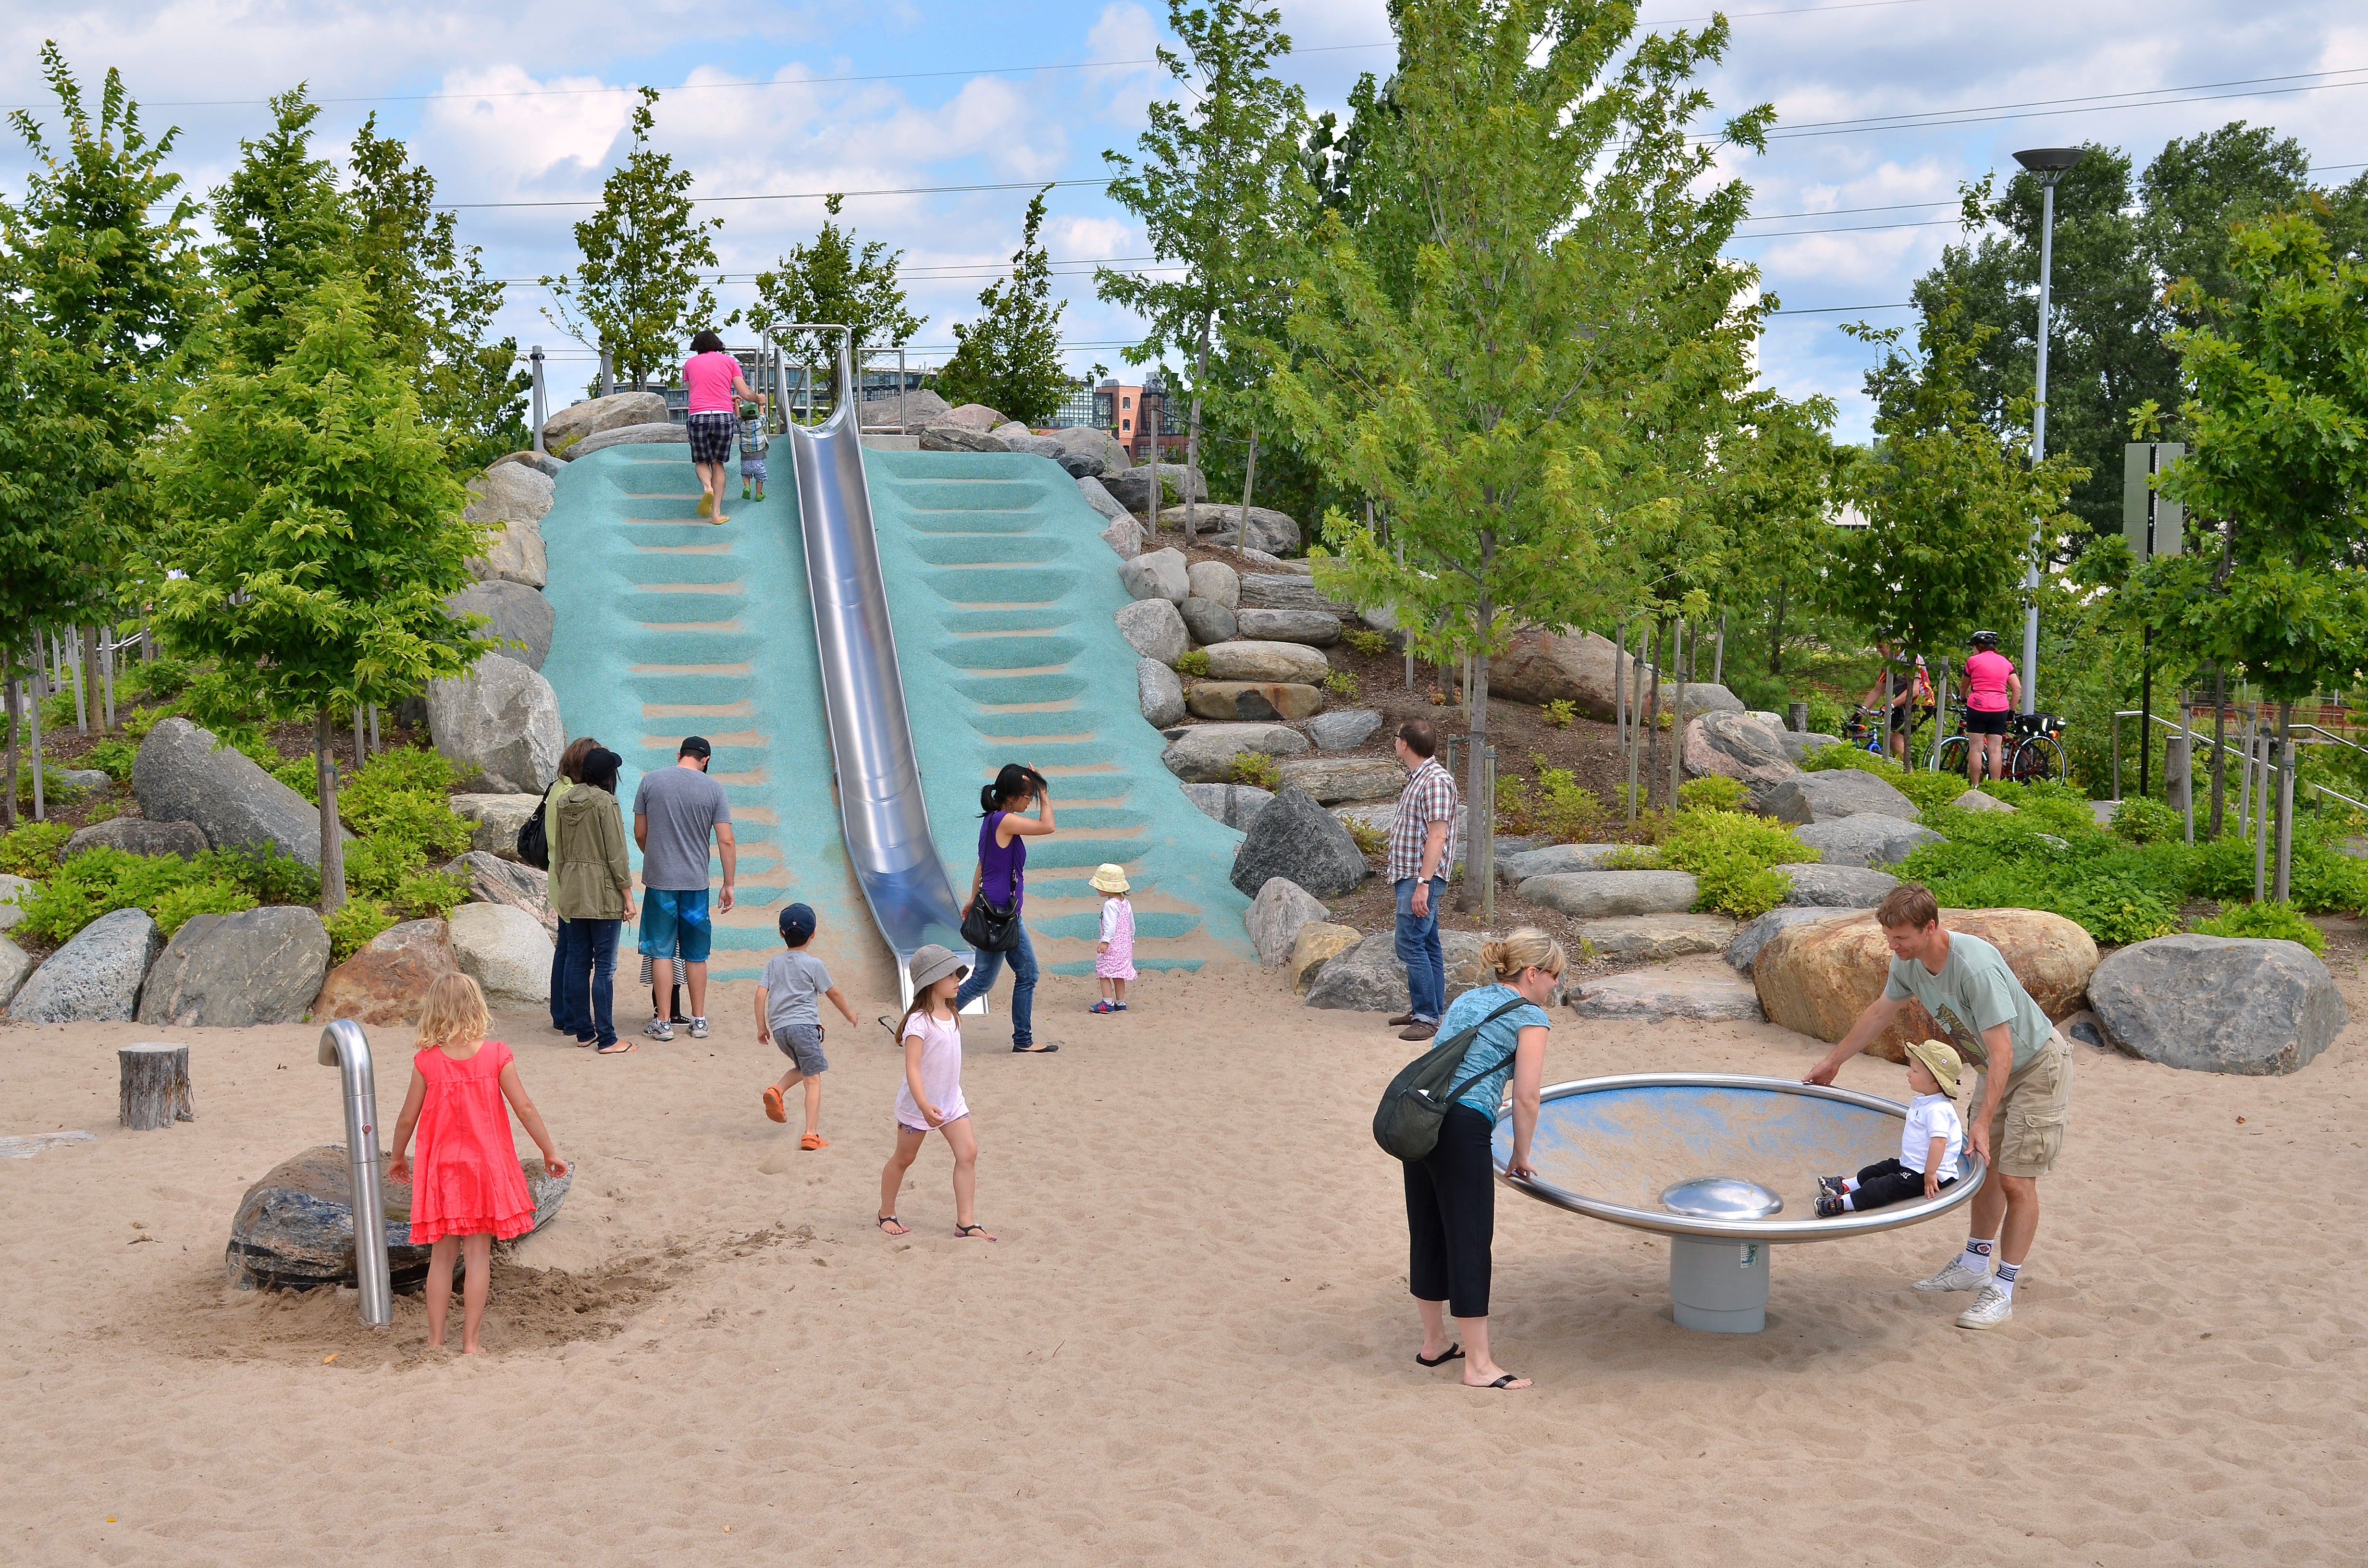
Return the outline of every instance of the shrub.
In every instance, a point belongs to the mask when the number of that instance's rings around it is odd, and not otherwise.
[[[1343,824],[1360,853],[1370,859],[1386,855],[1388,835],[1380,828],[1366,821],[1352,818],[1345,821]]]
[[[1331,696],[1346,700],[1354,700],[1359,693],[1359,682],[1350,671],[1335,667],[1327,671],[1321,683],[1322,689]]]
[[[2200,933],[2233,937],[2281,939],[2301,943],[2315,954],[2325,954],[2325,936],[2289,903],[2266,900],[2257,903],[2228,903],[2214,916],[2197,923],[2193,929]]]
[[[90,767],[104,770],[117,784],[125,784],[130,781],[139,748],[134,742],[111,737],[95,744],[85,756]]]
[[[1389,651],[1389,641],[1384,633],[1368,629],[1351,628],[1344,631],[1343,639],[1356,652],[1366,656],[1381,656]]]
[[[184,884],[170,891],[156,899],[150,912],[161,933],[169,939],[191,916],[200,914],[232,914],[256,907],[256,900],[243,888],[225,881],[209,881]]]
[[[58,802],[77,792],[66,784],[60,769],[45,761],[41,773],[44,803]],[[29,767],[20,765],[17,784],[17,803],[20,811],[29,811],[33,800],[32,771]]]
[[[1543,705],[1542,715],[1546,724],[1556,729],[1567,729],[1572,725],[1577,716],[1575,702],[1570,699],[1553,699]]]
[[[1273,790],[1281,787],[1281,775],[1271,756],[1263,752],[1252,750],[1236,754],[1232,769],[1233,782]]]
[[[1536,795],[1532,814],[1535,829],[1558,842],[1577,842],[1596,829],[1604,812],[1600,798],[1577,784],[1573,771],[1550,766],[1543,754],[1533,753],[1530,760],[1537,770]]]
[[[355,897],[324,921],[332,942],[332,963],[343,963],[379,934],[396,923],[393,915],[382,905],[372,900]]]
[[[0,871],[40,881],[50,878],[58,869],[58,856],[74,830],[64,824],[51,823],[26,823],[0,837]]]
[[[1840,702],[1822,692],[1813,692],[1807,699],[1807,723],[1810,732],[1836,735],[1842,734],[1848,722],[1848,716]]]
[[[247,891],[260,904],[276,905],[307,904],[316,903],[320,896],[319,874],[303,862],[272,846],[259,851],[242,849],[211,851],[198,858],[212,879],[233,882]]]
[[[1732,812],[1740,809],[1748,793],[1748,788],[1738,780],[1721,775],[1708,775],[1683,783],[1678,790],[1681,806],[1691,809]]]
[[[1205,678],[1210,673],[1210,662],[1205,650],[1192,649],[1179,655],[1175,662],[1173,667],[1178,675],[1197,678]]]
[[[2115,839],[2139,846],[2185,840],[2185,821],[2183,813],[2173,810],[2168,803],[2145,797],[2123,799],[2116,808],[2109,828]]]
[[[350,896],[383,899],[391,896],[404,879],[425,869],[426,857],[417,846],[393,836],[370,836],[359,839],[345,846],[345,871],[347,887]]]
[[[1656,864],[1692,872],[1698,882],[1696,907],[1749,919],[1780,903],[1791,886],[1789,875],[1777,869],[1785,864],[1816,861],[1817,854],[1800,843],[1790,827],[1746,812],[1691,806],[1677,813],[1656,850]]]
[[[317,763],[311,757],[290,760],[278,758],[275,754],[270,761],[258,756],[256,760],[272,776],[317,807],[319,802]]]
[[[1903,794],[1922,812],[1949,804],[1968,788],[1962,774],[1903,767],[1893,760],[1846,744],[1820,747],[1804,755],[1799,765],[1805,771],[1827,771],[1848,768],[1867,772],[1885,780]]]
[[[194,676],[191,666],[183,659],[170,654],[150,661],[134,661],[125,665],[119,675],[117,684],[120,703],[127,698],[145,698],[161,700],[176,697],[187,690]]]
[[[120,714],[122,732],[135,743],[143,740],[153,728],[165,718],[176,715],[179,711],[176,706],[167,704],[136,709]]]
[[[386,903],[400,920],[449,919],[453,909],[468,896],[468,885],[462,878],[439,870],[425,870],[402,879]]]
[[[187,885],[211,881],[204,868],[174,856],[142,857],[108,846],[87,849],[58,866],[28,903],[18,929],[24,934],[53,945],[62,945],[94,920],[116,910],[137,907],[153,910],[165,895]]]

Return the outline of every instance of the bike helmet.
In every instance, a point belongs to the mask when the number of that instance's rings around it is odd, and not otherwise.
[[[1999,642],[1999,634],[1993,631],[1978,631],[1973,634],[1970,640],[1970,645],[1976,650],[1996,651]]]

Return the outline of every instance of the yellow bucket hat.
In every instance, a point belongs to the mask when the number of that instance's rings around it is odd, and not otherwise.
[[[1129,891],[1130,885],[1122,866],[1115,863],[1102,863],[1090,880],[1090,885],[1097,891],[1110,893],[1123,893]]]
[[[1952,1044],[1935,1038],[1908,1043],[1905,1049],[1911,1061],[1921,1064],[1931,1074],[1942,1092],[1957,1104],[1961,1113],[1970,1095],[1971,1085],[1960,1054]]]

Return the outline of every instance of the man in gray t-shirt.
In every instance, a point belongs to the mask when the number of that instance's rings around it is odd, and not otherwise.
[[[678,951],[688,973],[693,1039],[705,1039],[709,1031],[703,1005],[713,925],[708,909],[708,846],[711,834],[717,844],[723,876],[718,913],[729,913],[734,905],[736,855],[729,805],[723,785],[706,773],[712,747],[696,734],[681,741],[676,767],[643,775],[633,802],[634,839],[643,853],[643,905],[639,933],[639,949],[652,959],[655,997],[668,997],[674,983],[674,957]],[[643,1031],[656,1040],[672,1039],[671,1024],[658,1015]]]

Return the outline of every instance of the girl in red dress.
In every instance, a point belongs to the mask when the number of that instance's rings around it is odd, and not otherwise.
[[[568,1173],[504,1042],[484,1039],[490,1021],[481,992],[472,978],[455,972],[434,981],[425,999],[408,1093],[393,1134],[388,1179],[413,1181],[410,1242],[433,1244],[426,1292],[429,1347],[444,1346],[455,1253],[465,1261],[463,1354],[479,1352],[479,1333],[489,1288],[491,1240],[516,1237],[533,1228],[535,1208],[513,1146],[505,1097],[542,1154],[545,1170],[555,1178]],[[416,1125],[421,1151],[416,1178],[405,1154]]]

